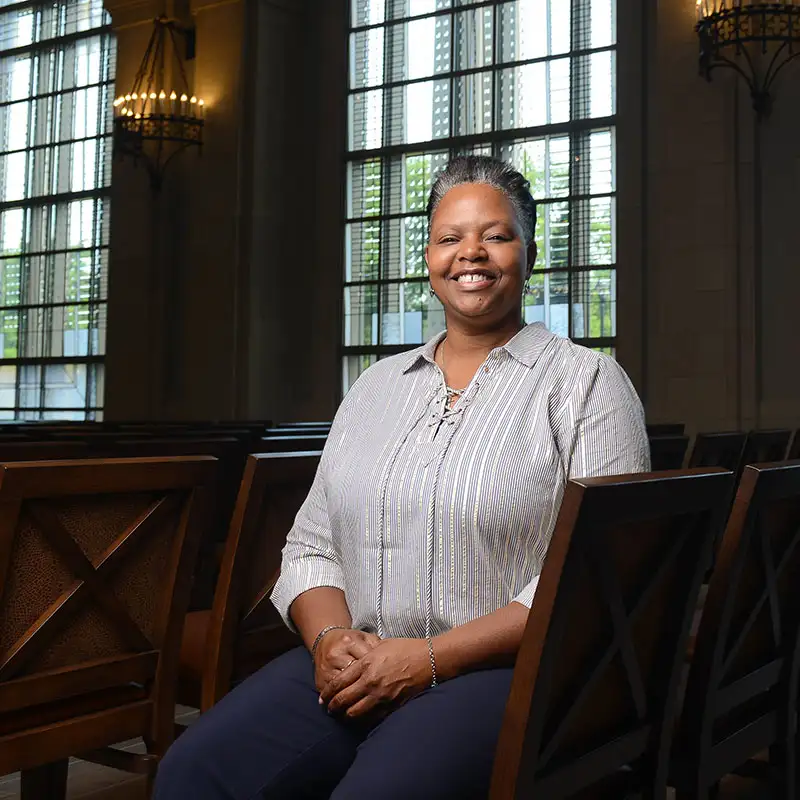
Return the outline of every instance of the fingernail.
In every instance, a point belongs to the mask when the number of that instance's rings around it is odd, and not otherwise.
[[[318,699],[318,701],[319,705],[323,705],[324,702],[322,696],[320,695]]]

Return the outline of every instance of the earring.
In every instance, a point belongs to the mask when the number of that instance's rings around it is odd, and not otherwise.
[[[433,297],[435,296],[435,292],[432,286],[431,286],[429,290],[430,296]]]
[[[533,295],[534,291],[531,287],[530,283],[530,279],[528,279],[525,284],[524,289],[524,294],[529,296],[529,295]]]

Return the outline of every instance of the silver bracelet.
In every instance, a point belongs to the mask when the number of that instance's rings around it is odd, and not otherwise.
[[[325,635],[334,630],[346,630],[345,626],[331,625],[325,627],[319,632],[314,641],[311,648],[312,661],[314,659],[318,646]]]
[[[436,665],[432,641],[431,637],[427,637],[427,642],[432,674],[431,688],[437,687],[438,683]]]

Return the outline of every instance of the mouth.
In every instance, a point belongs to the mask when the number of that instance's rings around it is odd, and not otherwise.
[[[458,285],[459,289],[470,291],[477,291],[485,289],[495,283],[497,279],[495,275],[487,270],[482,270],[461,271],[452,275],[450,279]]]

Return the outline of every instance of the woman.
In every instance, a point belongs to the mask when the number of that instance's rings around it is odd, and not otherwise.
[[[425,255],[432,289],[444,306],[447,332],[417,350],[380,361],[361,376],[339,408],[313,487],[288,536],[273,603],[307,645],[278,658],[231,693],[180,738],[161,764],[156,800],[249,800],[257,798],[411,799],[485,797],[514,662],[566,481],[571,477],[637,472],[650,468],[642,408],[625,374],[613,360],[520,320],[523,292],[535,262],[535,206],[526,180],[509,166],[488,157],[470,156],[454,159],[435,183],[428,206],[429,240]]]

